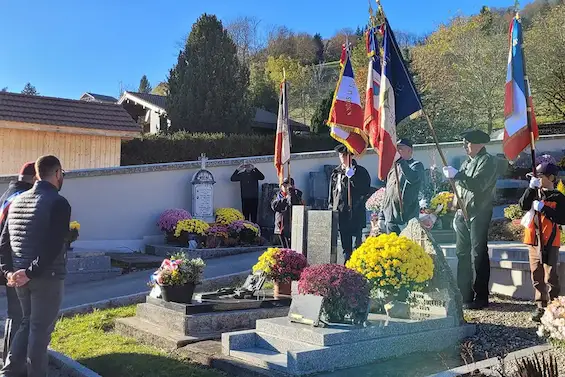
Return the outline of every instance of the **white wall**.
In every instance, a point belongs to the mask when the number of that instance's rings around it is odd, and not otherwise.
[[[190,180],[200,166],[199,162],[146,165],[75,171],[69,173],[65,181],[62,193],[72,205],[72,219],[81,222],[80,242],[76,246],[111,248],[128,246],[135,249],[141,246],[143,237],[160,234],[154,223],[163,210],[171,208],[183,208],[191,210],[191,191]],[[215,207],[234,207],[240,209],[239,184],[230,182],[230,176],[238,165],[243,162],[243,158],[212,160],[208,161],[207,167],[213,174],[216,181],[214,188]],[[313,152],[292,155],[292,174],[298,187],[308,194],[308,172],[320,171],[325,164],[337,165],[337,155],[332,152]],[[416,145],[415,150],[415,158],[423,162],[426,168],[433,164],[442,165],[434,145]],[[256,165],[266,176],[265,182],[276,183],[277,179],[272,162],[273,156],[246,158]],[[542,138],[538,145],[538,151],[557,151],[565,148],[565,135]],[[374,151],[369,151],[365,156],[359,159],[360,164],[367,168],[375,184],[378,158]],[[443,143],[442,148],[449,162],[455,157],[464,155],[461,143]],[[494,154],[502,152],[501,142],[492,142],[488,147],[489,152]],[[6,189],[8,181],[14,177],[0,176],[0,193]]]

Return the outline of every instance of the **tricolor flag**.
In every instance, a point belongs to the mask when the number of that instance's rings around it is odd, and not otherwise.
[[[284,176],[284,164],[289,163],[290,161],[290,150],[291,146],[289,118],[287,94],[287,84],[286,79],[283,79],[280,88],[279,110],[278,113],[276,138],[275,143],[275,154],[274,163],[280,183],[282,183]]]
[[[523,49],[523,35],[521,22],[518,15],[511,21],[509,35],[509,52],[507,76],[505,90],[505,103],[504,107],[505,117],[505,125],[503,143],[503,150],[506,157],[510,160],[516,159],[521,152],[530,144],[531,140],[530,130],[533,134],[536,140],[539,135],[533,107],[530,88],[525,71]]]
[[[381,76],[381,63],[378,45],[377,36],[379,29],[375,27],[367,29],[366,38],[367,52],[369,59],[365,107],[364,114],[364,131],[368,136],[370,144],[374,149],[378,144],[378,128],[379,130],[378,113]]]
[[[379,161],[378,176],[380,180],[385,180],[394,162],[398,157],[396,146],[397,139],[396,132],[396,127],[400,122],[408,117],[415,117],[421,113],[422,108],[421,101],[407,69],[392,30],[386,18],[383,27],[383,63],[380,88],[378,117],[379,122],[377,151],[379,155]]]
[[[344,144],[353,154],[360,155],[364,153],[367,147],[367,137],[363,129],[363,119],[364,113],[361,105],[359,92],[355,82],[353,69],[346,46],[344,44],[342,52],[342,58],[340,62],[341,70],[330,112],[327,124],[331,129],[330,134],[333,138]]]

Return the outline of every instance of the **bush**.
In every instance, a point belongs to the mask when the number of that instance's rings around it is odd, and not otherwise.
[[[171,134],[149,135],[122,142],[121,155],[121,166],[174,162],[196,161],[201,154],[205,153],[207,157],[216,159],[268,155],[274,155],[274,147],[275,135],[243,134],[205,133],[191,133],[182,131]],[[292,135],[292,153],[332,150],[338,143],[328,135],[301,135]]]
[[[510,220],[515,220],[520,219],[524,216],[525,212],[519,205],[515,204],[514,204],[504,208],[504,217]]]
[[[489,229],[488,237],[489,241],[512,241],[523,242],[524,228],[520,225],[513,224],[510,220],[504,219],[500,219],[498,220],[493,220]]]

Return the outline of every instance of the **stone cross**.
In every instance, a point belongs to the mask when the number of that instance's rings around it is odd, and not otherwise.
[[[205,153],[202,153],[199,158],[199,159],[201,162],[201,169],[204,170],[206,169],[206,163],[208,159]]]

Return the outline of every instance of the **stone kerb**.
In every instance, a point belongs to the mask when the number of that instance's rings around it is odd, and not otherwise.
[[[424,249],[432,258],[434,262],[434,275],[425,292],[428,300],[445,303],[448,316],[455,319],[456,325],[464,323],[462,305],[462,297],[456,283],[451,270],[441,248],[434,239],[430,232],[423,228],[418,220],[412,219],[400,234],[420,244]]]

